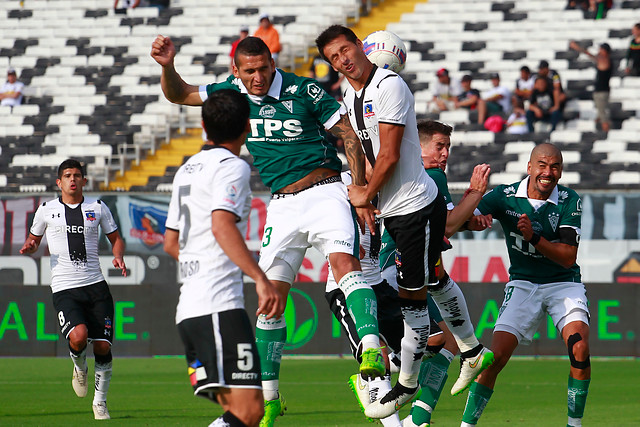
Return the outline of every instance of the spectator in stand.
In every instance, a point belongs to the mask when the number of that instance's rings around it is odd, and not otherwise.
[[[627,75],[636,76],[640,76],[640,23],[636,23],[632,28],[632,37],[627,53],[626,60],[627,58],[627,63],[625,71]]]
[[[545,77],[548,81],[548,86],[553,90],[554,98],[553,97],[555,107],[562,112],[564,109],[566,102],[566,95],[563,89],[560,76],[557,71],[549,69],[549,64],[547,60],[542,60],[539,64],[537,76]]]
[[[233,73],[234,56],[238,44],[247,37],[249,33],[249,29],[246,25],[240,28],[238,39],[237,39],[232,43],[231,48],[229,55],[231,59],[229,67],[229,73]]]
[[[591,54],[588,50],[583,48],[574,41],[570,41],[570,48],[585,54],[595,63],[597,70],[593,95],[594,102],[597,112],[597,122],[599,122],[603,131],[608,132],[610,128],[609,105],[609,101],[610,87],[609,82],[613,71],[612,61],[610,56],[611,50],[609,44],[605,43],[601,44],[597,55]]]
[[[515,104],[515,99],[519,99],[523,101],[528,101],[530,97],[535,82],[535,78],[532,74],[528,66],[525,65],[520,68],[520,77],[516,80],[514,94],[512,102]]]
[[[517,98],[514,102],[513,107],[513,111],[507,120],[506,127],[506,133],[511,134],[524,134],[529,132],[527,122],[526,113],[524,107],[524,103],[522,99]]]
[[[9,68],[7,72],[7,80],[0,89],[0,105],[13,107],[21,104],[23,95],[22,96],[22,92],[24,87],[23,83],[18,81],[16,72],[14,68]]]
[[[141,0],[115,0],[114,5],[114,9],[116,13],[122,13],[122,14],[126,13],[126,10],[135,8],[139,6]]]
[[[486,108],[489,116],[496,115],[502,115],[507,118],[511,111],[511,92],[507,87],[500,84],[500,77],[498,73],[492,73],[490,77],[493,87],[485,92],[483,99],[486,104]]]
[[[262,39],[270,50],[273,60],[277,63],[278,56],[281,50],[281,45],[279,39],[279,34],[278,32],[271,22],[268,14],[262,14],[259,19],[260,27],[255,31],[254,36]]]
[[[145,6],[148,7],[155,7],[160,10],[164,10],[170,6],[170,0],[146,0],[146,2]]]
[[[478,123],[482,124],[486,115],[486,106],[480,97],[480,93],[478,90],[471,87],[472,78],[471,75],[465,75],[461,80],[462,93],[452,100],[456,109],[461,108],[465,108],[471,110],[478,110]]]
[[[544,121],[551,124],[551,131],[555,130],[557,123],[561,120],[563,115],[561,110],[555,105],[554,98],[554,90],[550,87],[548,78],[542,76],[538,76],[535,81],[534,88],[531,95],[529,109],[526,114],[528,128],[531,133],[535,132],[534,123],[538,121]]]
[[[447,69],[441,68],[436,72],[437,79],[433,91],[433,98],[428,110],[432,112],[437,112],[456,109],[455,108],[454,102],[462,92],[462,88],[459,81],[450,77]]]
[[[334,68],[318,55],[314,59],[310,71],[310,77],[318,81],[323,89],[330,95],[340,102],[342,99],[341,88],[341,84],[344,78],[344,75],[338,73]]]

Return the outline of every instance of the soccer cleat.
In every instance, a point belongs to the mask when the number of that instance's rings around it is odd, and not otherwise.
[[[370,404],[369,383],[363,380],[361,374],[354,374],[348,379],[348,384],[355,396],[360,408],[363,413],[365,412],[365,408]],[[367,416],[367,420],[371,422],[376,422],[372,419]]]
[[[402,421],[402,427],[430,427],[430,423],[425,423],[418,425],[413,422],[411,414]]]
[[[87,378],[87,374],[88,370],[83,370],[78,369],[74,364],[74,368],[72,378],[72,386],[75,392],[78,397],[84,397],[87,395],[88,387]]]
[[[483,347],[481,351],[474,357],[466,359],[461,358],[461,364],[460,373],[458,378],[452,387],[451,391],[451,395],[458,395],[468,388],[473,381],[477,378],[479,374],[494,362],[494,355],[492,351],[485,347]]]
[[[277,416],[284,416],[286,409],[286,404],[285,400],[281,394],[280,394],[278,398],[273,400],[265,401],[264,415],[259,425],[261,427],[273,427]]]
[[[399,410],[408,403],[412,401],[419,391],[420,387],[410,388],[406,387],[399,383],[396,384],[385,396],[378,400],[372,402],[365,410],[365,416],[378,419],[386,418]]]
[[[360,372],[361,374],[369,377],[382,376],[386,373],[386,368],[381,348],[369,348],[362,353],[362,361],[360,365]]]
[[[108,410],[107,407],[106,401],[103,401],[93,405],[94,418],[97,420],[106,420],[110,419],[110,415]]]

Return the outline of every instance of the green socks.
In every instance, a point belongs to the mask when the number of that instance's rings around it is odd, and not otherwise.
[[[419,425],[431,422],[431,414],[435,408],[448,377],[447,370],[454,356],[448,351],[443,349],[438,354],[422,363],[419,377],[419,381],[422,391],[420,398],[416,401],[411,410],[410,415],[414,424]],[[451,359],[442,354],[451,355]]]
[[[358,336],[361,339],[368,335],[378,336],[377,301],[375,294],[364,278],[361,271],[353,271],[344,275],[339,282],[338,286],[344,293],[348,311],[354,320]]]
[[[463,423],[474,425],[477,423],[493,392],[493,390],[483,385],[476,382],[474,382],[470,385],[468,397],[462,419]]]
[[[257,320],[256,329],[256,343],[260,359],[260,363],[262,372],[262,381],[278,380],[283,347],[286,341],[286,324],[283,316],[277,319],[266,319],[265,315],[260,315]]]
[[[569,376],[568,383],[568,414],[569,420],[568,425],[578,426],[581,425],[581,418],[583,417],[584,413],[590,380],[578,380]]]

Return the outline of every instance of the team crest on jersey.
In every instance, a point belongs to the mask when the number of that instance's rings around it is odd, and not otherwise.
[[[239,78],[235,78],[231,81],[231,85],[232,84],[240,88],[242,84],[240,79]]]
[[[97,219],[94,211],[86,211],[85,214],[87,220],[92,222],[96,220]]]
[[[513,186],[509,186],[509,187],[504,188],[504,190],[503,190],[506,195],[508,195],[512,193],[515,193],[516,190],[515,189]]]
[[[324,92],[322,88],[315,84],[311,84],[307,86],[307,92],[310,97],[314,100],[313,103],[315,104],[319,102],[322,98],[324,94]]]
[[[284,92],[293,94],[298,91],[298,86],[296,85],[291,85],[287,87]]]
[[[259,110],[259,115],[264,118],[272,118],[276,115],[276,110],[274,106],[270,105],[265,105]]]
[[[364,117],[368,118],[374,116],[375,114],[373,110],[373,104],[371,103],[369,103],[364,105]]]
[[[554,232],[556,231],[559,220],[559,215],[557,212],[553,212],[548,215],[549,222]]]
[[[293,114],[293,101],[291,100],[285,100],[287,101],[282,101],[282,105],[291,113]]]

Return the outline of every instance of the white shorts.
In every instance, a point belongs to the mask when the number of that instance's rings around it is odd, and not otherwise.
[[[505,287],[505,297],[495,325],[494,331],[503,331],[515,335],[521,344],[529,344],[532,340],[535,333],[546,314],[550,315],[558,331],[562,331],[565,325],[574,321],[582,321],[589,326],[589,313],[585,288],[582,283],[568,282],[560,282],[541,284],[536,284],[521,280],[515,280],[507,283]]]
[[[307,249],[313,246],[326,257],[333,253],[347,253],[357,257],[359,250],[357,226],[348,199],[346,186],[340,181],[310,188],[294,195],[278,198],[272,198],[267,209],[267,216],[260,254],[259,264],[269,279],[292,283],[302,263]]]

